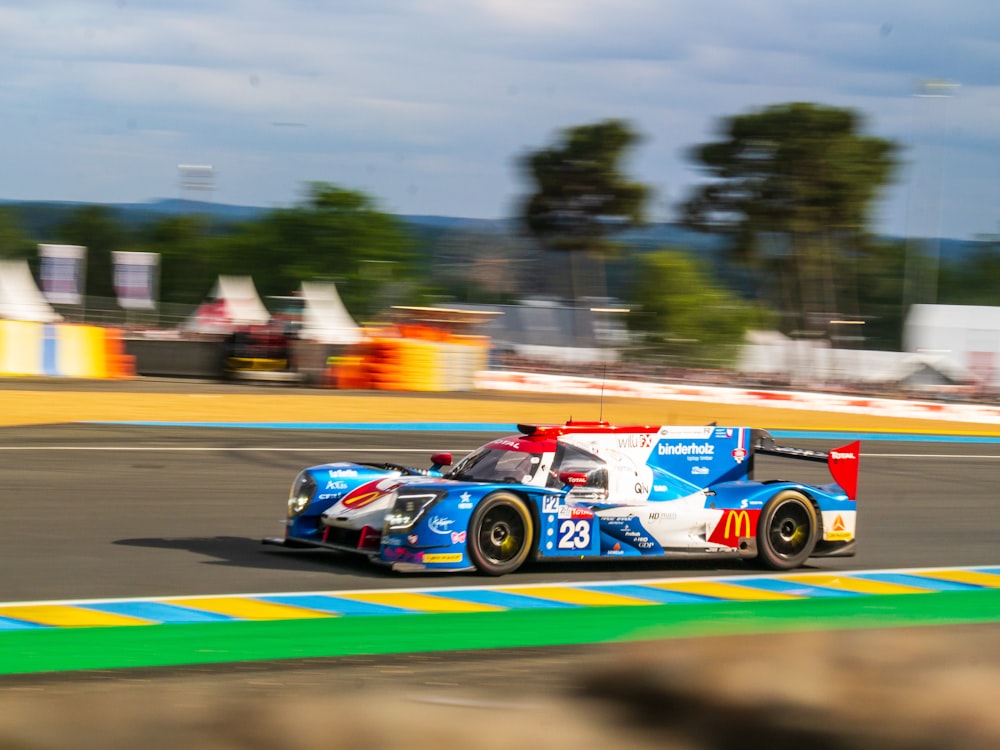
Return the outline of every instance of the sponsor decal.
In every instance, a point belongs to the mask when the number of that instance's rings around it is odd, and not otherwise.
[[[418,535],[414,534],[407,535],[407,544],[414,545],[418,543],[419,539]]]
[[[358,477],[359,475],[357,471],[352,469],[339,469],[335,470],[329,470],[328,473],[330,479],[335,479],[341,477]]]
[[[521,450],[522,443],[520,441],[507,439],[499,439],[490,444],[492,447],[507,448],[518,451]]]
[[[741,537],[754,537],[756,533],[756,526],[761,511],[753,509],[725,509],[718,523],[713,530],[707,541],[711,543],[733,548],[737,546]]]
[[[395,489],[402,484],[397,481],[388,481],[383,479],[366,482],[345,495],[341,502],[344,507],[353,510],[359,509],[373,503]]]
[[[838,514],[830,528],[824,535],[824,539],[828,541],[848,541],[852,538],[852,534],[847,529],[842,516]]]
[[[731,453],[732,456],[737,463],[743,463],[741,462],[746,459],[747,453],[746,449],[739,447],[734,449]]]
[[[467,534],[465,530],[460,532],[451,532],[451,538],[452,544],[462,544],[466,542]]]
[[[619,436],[617,440],[617,447],[622,448],[638,448],[643,449],[652,447],[652,435],[647,433],[632,433]]]
[[[849,451],[843,451],[833,450],[829,452],[829,456],[835,460],[856,460],[857,456],[855,452]]]
[[[334,490],[338,491],[342,491],[348,489],[348,483],[341,481],[328,481],[325,488],[328,491]]]
[[[599,514],[601,537],[601,547],[603,553],[626,554],[626,552],[613,553],[613,550],[625,547],[629,550],[637,550],[663,552],[654,534],[644,527],[643,522],[651,519],[642,519],[636,516],[627,516],[607,517]],[[660,517],[666,516],[664,512],[658,512]]]
[[[456,563],[462,561],[462,553],[455,552],[457,553],[423,553],[423,562],[428,563]]]
[[[430,530],[437,534],[444,535],[451,533],[451,526],[455,523],[454,519],[436,515],[428,518],[427,525]]]
[[[703,427],[662,427],[658,433],[660,437],[679,439],[708,439],[712,434],[713,428],[709,426]]]
[[[574,508],[569,509],[571,510],[569,518],[574,519],[590,519],[594,517],[594,513],[590,509],[582,508]]]
[[[470,494],[467,492],[463,492],[460,496],[460,501],[457,507],[461,509],[471,509],[473,505]]]
[[[342,497],[342,493],[328,493],[326,494],[320,494],[317,499],[321,501],[328,500],[336,500]]]
[[[405,562],[420,563],[424,562],[424,551],[413,551],[403,547],[383,546],[381,553],[381,558],[389,562]]]
[[[688,443],[660,443],[657,448],[658,455],[665,456],[714,456],[715,445],[711,443],[698,443],[690,442]]]
[[[708,467],[698,466],[694,466],[691,470],[691,475],[707,475],[710,473]]]
[[[670,520],[676,520],[677,516],[676,512],[653,512],[648,515],[648,519],[651,521]]]

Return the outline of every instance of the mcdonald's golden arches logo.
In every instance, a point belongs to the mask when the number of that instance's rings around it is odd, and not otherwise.
[[[721,546],[736,547],[742,537],[756,537],[756,527],[761,509],[726,509],[708,539],[710,543],[717,544]]]

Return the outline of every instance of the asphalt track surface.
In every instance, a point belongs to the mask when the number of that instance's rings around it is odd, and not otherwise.
[[[431,452],[447,450],[459,455],[491,437],[486,433],[431,431],[254,430],[75,424],[86,419],[176,419],[358,421],[555,421],[595,418],[600,407],[615,422],[729,423],[792,430],[983,433],[975,425],[843,421],[834,415],[749,411],[712,405],[628,404],[582,399],[567,403],[550,394],[485,394],[477,399],[416,396],[390,402],[383,394],[358,394],[352,398],[258,387],[159,382],[53,384],[0,382],[0,602],[93,598],[478,585],[492,581],[472,575],[399,576],[359,559],[321,551],[294,553],[260,545],[261,536],[280,534],[287,490],[297,470],[313,463],[352,458],[425,465]],[[601,654],[618,664],[624,652],[613,645],[390,655],[0,677],[0,720],[23,716],[24,736],[34,739],[40,726],[65,731],[65,739],[33,747],[64,746],[103,726],[144,741],[155,724],[141,709],[175,707],[163,727],[183,726],[199,710],[232,717],[236,728],[270,708],[286,717],[318,695],[332,696],[322,715],[343,711],[345,691],[377,708],[371,721],[385,721],[385,691],[408,689],[411,702],[393,707],[439,722],[429,705],[451,706],[445,721],[474,730],[469,713],[485,706],[493,726],[513,714],[521,718],[541,695],[570,696]],[[812,561],[811,570],[825,571],[998,564],[1000,444],[994,439],[925,440],[865,440],[862,449],[857,557]],[[732,640],[742,654],[762,653],[760,670],[803,654],[830,654],[832,664],[858,664],[859,654],[898,654],[910,664],[926,664],[929,647],[903,645],[922,630],[940,652],[940,663],[983,666],[996,661],[997,626],[989,624],[876,631],[856,637],[834,630],[805,642],[749,636]],[[760,573],[742,562],[613,562],[592,564],[537,564],[508,578],[512,583],[611,580]],[[697,638],[655,650],[661,658],[691,653],[711,675],[713,692],[733,669],[715,655],[726,640],[703,644]],[[757,472],[806,481],[827,481],[823,466],[760,458]],[[783,442],[827,449],[848,441],[831,437]],[[255,701],[236,714],[221,696],[243,696]],[[886,668],[889,685],[921,682]],[[650,644],[632,651],[633,664],[655,656]],[[78,703],[91,720],[63,720]],[[621,742],[617,725],[602,747]],[[622,679],[600,681],[602,695]],[[705,721],[714,722],[720,713],[713,703]],[[441,737],[437,723],[423,735]],[[272,744],[287,744],[288,735],[276,735]],[[441,407],[457,402],[453,414]]]
[[[490,433],[429,431],[254,430],[66,424],[0,428],[0,473],[4,478],[4,501],[0,507],[0,602],[90,598],[310,591],[475,585],[491,581],[471,574],[399,575],[352,556],[324,551],[292,551],[261,545],[262,536],[280,535],[287,490],[297,471],[307,465],[348,458],[426,466],[431,452],[449,451],[458,456],[492,437]],[[857,557],[812,560],[808,569],[825,571],[946,566],[996,565],[1000,502],[996,492],[1000,447],[996,441],[895,441],[882,439],[862,443]],[[536,563],[504,580],[513,584],[760,573],[741,561],[615,561],[592,563]],[[822,465],[761,457],[757,476],[829,482]],[[829,438],[821,440],[785,440],[796,445],[829,449],[841,443]]]

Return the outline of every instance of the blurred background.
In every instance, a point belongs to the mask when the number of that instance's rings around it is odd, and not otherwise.
[[[479,368],[563,372],[567,364],[594,376],[732,383],[994,400],[1000,383],[1000,292],[992,281],[1000,260],[997,205],[996,57],[988,5],[889,2],[806,9],[790,0],[755,9],[740,3],[564,2],[365,3],[361,4],[117,2],[8,3],[0,13],[0,104],[7,113],[0,193],[0,318],[37,326],[79,324],[114,329],[118,343],[95,357],[132,357],[103,369],[119,374],[280,377],[314,385],[403,388],[397,369],[459,369],[460,376],[432,377],[417,389],[466,389]],[[0,339],[40,354],[2,356],[7,374],[69,374],[62,332],[6,327]],[[180,342],[198,342],[200,364],[173,368]]]

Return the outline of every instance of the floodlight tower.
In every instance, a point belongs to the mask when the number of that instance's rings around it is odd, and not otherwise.
[[[177,168],[179,173],[180,197],[187,200],[199,200],[207,194],[207,200],[211,202],[215,184],[215,171],[213,165],[201,164],[179,164]]]

